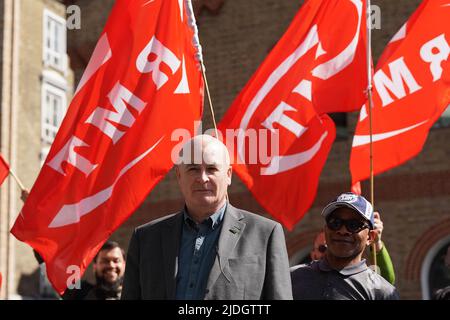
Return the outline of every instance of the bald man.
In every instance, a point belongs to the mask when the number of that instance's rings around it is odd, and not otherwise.
[[[139,227],[135,230],[130,242],[122,294],[122,299],[168,299],[191,300],[214,299],[252,300],[265,299],[292,299],[292,293],[288,260],[283,230],[280,224],[255,214],[234,207],[227,201],[227,190],[231,183],[232,169],[227,148],[219,140],[207,135],[199,135],[191,139],[182,147],[176,167],[176,175],[180,189],[185,201],[185,207],[179,212]]]

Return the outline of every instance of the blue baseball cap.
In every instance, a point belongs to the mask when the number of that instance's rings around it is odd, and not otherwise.
[[[326,220],[329,215],[337,209],[341,207],[347,207],[353,210],[366,220],[370,224],[370,229],[374,229],[374,217],[373,208],[370,202],[366,200],[363,196],[359,195],[349,192],[340,195],[334,200],[325,207],[322,212],[322,215]]]

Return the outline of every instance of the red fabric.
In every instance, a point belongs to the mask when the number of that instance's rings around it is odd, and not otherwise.
[[[271,215],[291,230],[310,207],[316,195],[320,174],[335,136],[334,122],[325,114],[331,112],[345,112],[359,109],[365,100],[365,90],[367,86],[366,57],[366,34],[365,1],[347,1],[326,0],[322,1],[306,1],[295,17],[287,31],[235,100],[219,125],[228,147],[233,151],[235,163],[234,169],[258,201]],[[245,130],[279,129],[279,153],[273,154],[271,165],[260,161],[254,164],[248,156],[252,149],[257,146],[260,153],[265,140],[258,135],[257,141],[246,143],[244,139],[227,136],[225,129],[239,129]],[[243,154],[247,155],[245,159],[241,158]],[[277,168],[277,160],[281,160]]]
[[[155,1],[141,0],[118,0],[114,7],[43,167],[26,203],[12,228],[12,232],[18,239],[31,245],[45,260],[49,279],[58,292],[62,293],[75,278],[77,273],[82,274],[101,246],[116,228],[120,226],[143,201],[151,190],[173,166],[172,151],[180,142],[171,140],[175,129],[183,129],[188,136],[194,133],[194,121],[201,119],[203,100],[203,83],[193,44],[193,33],[188,24],[183,3],[176,0]],[[67,148],[67,142],[71,142],[75,147]]]
[[[0,185],[2,184],[9,174],[9,165],[0,153]]]
[[[429,129],[440,116],[450,102],[450,65],[448,61],[450,50],[450,23],[450,8],[447,1],[424,1],[404,26],[388,45],[380,60],[374,76],[373,114],[373,152],[374,174],[379,174],[403,163],[417,155],[422,149],[427,137]],[[370,177],[369,156],[369,127],[368,106],[364,106],[357,126],[353,143],[350,162],[350,168],[352,175],[352,184]],[[382,85],[387,83],[387,79],[396,85]],[[402,78],[397,70],[402,70]]]

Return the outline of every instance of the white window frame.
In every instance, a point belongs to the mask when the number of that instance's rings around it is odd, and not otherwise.
[[[44,81],[42,85],[41,104],[41,141],[43,142],[44,146],[48,146],[52,144],[55,138],[45,132],[47,129],[56,134],[63,119],[67,111],[67,100],[66,91],[65,91],[50,83]],[[53,107],[46,104],[46,97],[47,93],[50,93],[60,98],[61,98],[61,109],[62,114],[61,119],[59,124],[56,128],[50,124],[46,123],[46,115],[54,110],[49,110],[47,109]]]
[[[45,66],[49,66],[53,67],[58,70],[65,72],[67,71],[67,45],[66,43],[67,39],[67,35],[66,20],[48,9],[44,9],[43,16],[43,39],[42,43],[43,47],[43,62]],[[58,39],[51,38],[52,36],[51,32],[48,28],[49,20],[54,22],[53,28],[57,28],[57,25],[60,25]],[[51,42],[57,41],[57,48],[53,48],[46,46],[49,39],[49,37]],[[59,61],[55,61],[56,58]]]

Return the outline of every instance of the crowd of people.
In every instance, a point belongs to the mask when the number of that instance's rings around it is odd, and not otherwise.
[[[78,288],[65,291],[61,299],[92,300],[119,299],[170,299],[193,300],[213,299],[254,300],[289,299],[326,300],[396,300],[400,298],[396,288],[394,267],[385,244],[382,240],[383,224],[380,215],[364,197],[353,193],[343,193],[323,208],[323,231],[316,236],[310,255],[312,262],[290,267],[283,228],[279,223],[256,214],[232,206],[228,200],[227,190],[231,183],[232,171],[228,151],[224,144],[212,136],[200,135],[191,139],[182,147],[175,170],[179,186],[186,204],[179,212],[148,223],[135,229],[131,238],[127,254],[116,242],[107,241],[99,251],[93,262],[95,285],[83,280]],[[450,286],[436,291],[434,299],[450,299]],[[377,257],[377,268],[371,268],[373,256]],[[364,257],[367,251],[369,264]]]

